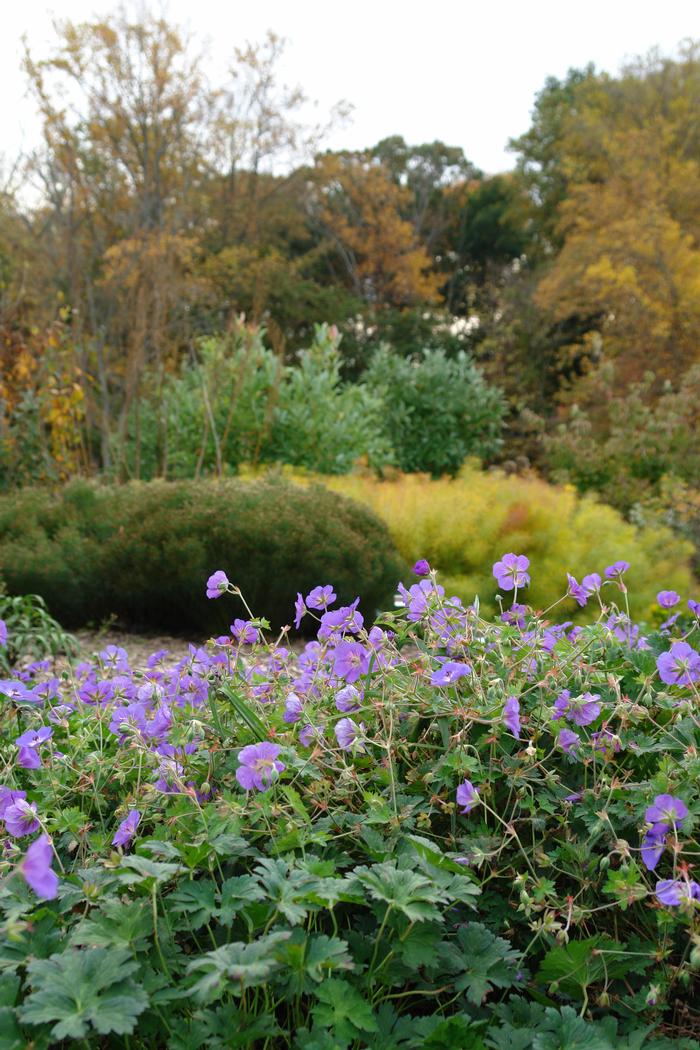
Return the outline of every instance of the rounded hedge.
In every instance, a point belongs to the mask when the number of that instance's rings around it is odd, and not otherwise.
[[[368,508],[319,486],[302,488],[275,477],[253,481],[236,479],[194,482],[134,482],[124,486],[104,486],[77,480],[56,493],[29,488],[0,498],[0,567],[10,594],[40,593],[52,613],[66,626],[79,626],[115,615],[130,626],[174,631],[219,632],[226,630],[231,610],[205,598],[205,581],[219,567],[240,587],[255,615],[268,618],[274,629],[293,621],[290,593],[306,593],[317,584],[332,583],[342,603],[361,595],[363,612],[369,618],[391,598],[397,582],[407,571],[384,524]]]

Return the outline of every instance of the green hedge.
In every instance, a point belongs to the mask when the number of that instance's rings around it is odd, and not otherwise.
[[[275,628],[293,622],[293,595],[325,582],[333,584],[342,602],[361,596],[366,617],[388,601],[406,570],[383,523],[368,508],[319,486],[304,489],[276,477],[258,481],[136,482],[118,488],[75,481],[57,493],[28,488],[0,498],[0,567],[10,594],[40,593],[54,616],[67,626],[80,626],[116,614],[122,622],[137,627],[203,633],[224,631],[231,617],[220,602],[205,599],[205,581],[219,567],[239,586],[256,615],[267,617]]]

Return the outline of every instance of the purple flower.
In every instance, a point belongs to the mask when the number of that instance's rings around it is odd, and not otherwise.
[[[514,696],[510,696],[505,703],[503,713],[503,723],[516,739],[520,740],[520,707],[518,699]]]
[[[126,847],[130,845],[135,836],[137,827],[140,821],[141,815],[138,810],[131,810],[127,816],[120,824],[112,840],[112,845],[117,846]]]
[[[303,746],[308,747],[312,741],[323,736],[323,731],[322,727],[315,726],[310,723],[308,723],[303,726],[299,732],[299,739]]]
[[[605,576],[609,579],[619,579],[630,568],[630,564],[624,560],[620,560],[605,569]]]
[[[3,785],[0,789],[0,819],[4,820],[7,809],[20,799],[26,799],[26,792],[24,791],[11,789]]]
[[[294,603],[294,625],[298,631],[301,626],[301,622],[306,615],[306,607],[304,604],[304,600],[297,590],[297,599]]]
[[[564,728],[559,733],[557,739],[558,744],[566,754],[571,754],[580,744],[580,738],[578,734],[571,730]]]
[[[527,606],[520,603],[513,603],[510,609],[501,614],[500,620],[505,623],[517,626],[522,630],[526,625],[525,615],[527,611]]]
[[[471,674],[471,668],[467,663],[452,661],[445,661],[442,666],[433,672],[431,676],[431,684],[438,686],[449,686],[454,684],[461,678]]]
[[[238,757],[240,765],[236,771],[236,777],[240,785],[247,791],[254,789],[261,791],[267,790],[285,768],[284,764],[277,759],[281,750],[280,746],[266,741],[260,743],[244,747],[239,753]]]
[[[20,865],[19,870],[27,883],[37,896],[46,899],[53,899],[57,897],[59,880],[52,868],[53,850],[47,834],[43,834],[30,845],[24,858]]]
[[[580,584],[578,582],[575,577],[568,573],[567,572],[568,588],[568,594],[573,597],[581,607],[584,607],[587,603],[589,595],[585,588]]]
[[[529,560],[526,556],[507,553],[497,562],[493,566],[493,574],[497,581],[499,587],[503,590],[511,590],[529,585],[530,577],[527,571],[529,567]]]
[[[110,644],[98,654],[100,658],[107,668],[123,671],[129,671],[128,655],[124,649],[116,645]]]
[[[417,622],[422,619],[436,599],[444,597],[445,591],[441,585],[434,585],[430,579],[421,579],[419,583],[412,585],[408,590],[399,582],[398,590],[404,605],[408,610],[408,619],[412,622]]]
[[[6,830],[14,837],[21,837],[37,830],[40,826],[37,816],[37,808],[36,803],[29,803],[24,799],[18,799],[6,808],[4,816]]]
[[[688,607],[690,611],[696,618],[700,618],[700,602],[696,601],[690,598],[687,603]]]
[[[648,870],[654,871],[664,851],[667,833],[670,826],[664,823],[654,824],[647,833],[642,841],[641,848],[641,857],[644,864]]]
[[[675,642],[669,651],[660,655],[657,659],[657,667],[661,680],[667,684],[688,685],[700,677],[700,656],[687,642]]]
[[[49,727],[42,727],[37,731],[29,730],[16,739],[15,744],[19,747],[18,763],[23,769],[37,769],[41,767],[41,761],[37,749],[52,736],[53,729]]]
[[[341,749],[347,751],[354,748],[364,753],[365,749],[361,741],[360,743],[364,726],[358,726],[351,718],[343,718],[338,721],[335,726],[335,733],[337,741]]]
[[[469,780],[465,780],[458,787],[456,793],[456,799],[458,804],[461,808],[461,812],[466,815],[478,804],[480,800],[478,791]]]
[[[688,808],[682,800],[669,794],[662,794],[655,797],[652,805],[645,810],[645,822],[652,824],[662,822],[679,826],[688,814]]]
[[[579,726],[584,726],[593,722],[600,714],[600,706],[599,702],[600,698],[597,694],[592,694],[587,692],[578,697],[571,699],[569,703],[567,714],[567,718]]]
[[[259,631],[248,621],[236,617],[233,624],[230,625],[231,633],[241,645],[251,645],[256,643],[259,639]]]
[[[6,646],[7,642],[7,628],[6,624],[4,620],[0,619],[0,646]]]
[[[340,641],[333,652],[334,663],[333,668],[336,675],[342,678],[348,683],[353,683],[360,677],[367,674],[369,668],[370,654],[366,648],[357,642]]]
[[[225,593],[230,585],[228,578],[223,570],[217,570],[208,578],[206,594],[207,598],[212,599],[218,598]]]
[[[584,576],[581,585],[582,589],[586,592],[587,595],[591,596],[600,590],[602,583],[601,577],[597,572]]]
[[[333,589],[332,585],[318,586],[312,589],[306,598],[306,605],[311,608],[326,610],[336,600],[337,596]]]
[[[358,689],[352,685],[347,685],[336,694],[335,704],[337,709],[344,713],[349,713],[358,710],[362,699],[362,695]]]
[[[676,907],[691,900],[700,901],[700,886],[696,881],[662,880],[657,883],[655,892],[658,900],[666,906]]]
[[[296,693],[290,692],[286,698],[283,719],[288,724],[293,724],[301,719],[303,711],[303,705],[301,700]]]
[[[412,572],[419,577],[425,577],[429,575],[431,570],[429,563],[426,559],[420,559],[414,564]]]
[[[341,634],[347,632],[355,634],[361,630],[364,622],[363,616],[357,609],[360,600],[358,596],[351,605],[329,612],[324,613],[321,619],[321,623],[318,633],[319,639],[325,639],[337,632]]]
[[[0,680],[0,694],[12,701],[22,701],[31,699],[31,693],[26,687],[24,683],[18,680]]]
[[[680,596],[677,592],[670,590],[659,591],[657,595],[657,601],[660,606],[665,609],[669,609],[677,605],[680,600]]]

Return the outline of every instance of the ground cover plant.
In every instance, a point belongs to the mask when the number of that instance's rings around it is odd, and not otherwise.
[[[628,564],[621,560],[567,583],[565,598],[590,613],[587,625],[552,624],[549,610],[537,616],[523,602],[532,575],[527,557],[509,551],[492,566],[505,610],[493,620],[446,594],[426,560],[415,564],[416,583],[398,588],[403,605],[366,628],[359,600],[343,606],[324,580],[294,602],[295,626],[314,621],[317,637],[294,655],[286,632],[272,637],[221,568],[208,577],[205,594],[217,606],[229,602],[231,630],[169,667],[159,651],[137,670],[114,645],[57,673],[46,660],[18,665],[0,684],[3,855],[0,861],[0,1040],[3,1046],[227,1047],[362,1048],[654,1048],[695,1046],[692,1005],[700,962],[700,883],[694,878],[697,856],[700,603],[667,589],[657,596],[666,621],[648,637],[626,615]]]

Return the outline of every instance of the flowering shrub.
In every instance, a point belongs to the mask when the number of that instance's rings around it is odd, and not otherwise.
[[[700,967],[700,885],[694,876],[697,856],[700,602],[677,600],[661,631],[646,637],[626,614],[628,564],[599,565],[585,587],[572,576],[568,587],[589,615],[586,626],[556,625],[524,604],[534,570],[526,556],[507,550],[492,570],[511,602],[494,622],[448,594],[422,559],[417,583],[399,588],[402,606],[367,629],[359,600],[343,606],[326,579],[296,597],[295,623],[314,622],[317,638],[293,653],[285,634],[267,641],[264,622],[251,615],[174,665],[159,651],[137,670],[114,645],[58,674],[46,661],[31,663],[0,684],[3,776],[0,798],[4,843],[0,872],[2,1046],[19,1047],[79,1040],[93,1046],[159,1047],[427,1048],[662,1048],[696,1046],[690,1010]],[[242,598],[229,565],[199,585],[217,608]]]

